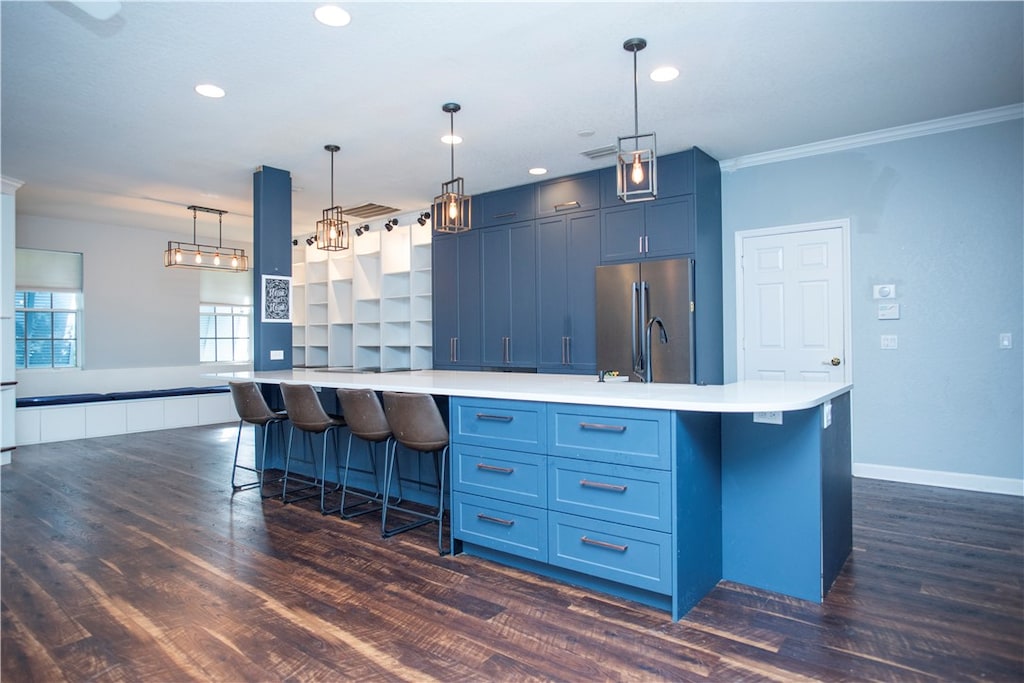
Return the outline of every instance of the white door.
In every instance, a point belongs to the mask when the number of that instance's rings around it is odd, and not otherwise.
[[[848,223],[834,222],[737,233],[738,275],[738,376],[742,379],[804,381],[849,381],[848,360],[849,333],[848,314]]]

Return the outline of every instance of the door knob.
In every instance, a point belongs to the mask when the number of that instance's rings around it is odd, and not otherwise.
[[[842,363],[839,357],[833,357],[829,363],[833,366],[838,366]]]

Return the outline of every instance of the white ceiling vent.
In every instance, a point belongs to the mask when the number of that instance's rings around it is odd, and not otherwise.
[[[399,209],[374,203],[365,203],[357,206],[345,209],[344,212],[347,215],[365,219],[377,217],[389,214],[400,213]]]
[[[594,160],[617,154],[617,145],[607,145],[601,147],[593,148],[580,153],[590,159]]]

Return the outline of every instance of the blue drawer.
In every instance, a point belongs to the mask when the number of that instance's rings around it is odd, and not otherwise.
[[[453,532],[456,539],[546,563],[548,554],[547,531],[547,511],[539,508],[456,492],[453,494],[452,513]]]
[[[549,509],[637,526],[663,532],[671,532],[671,473],[667,471],[582,461],[577,459],[557,458],[551,457],[548,462]]]
[[[535,204],[535,185],[526,185],[474,196],[473,219],[481,227],[503,224],[534,219],[536,211]]]
[[[494,449],[456,443],[453,447],[452,486],[454,490],[542,507],[546,505],[547,491],[546,456],[532,453]]]
[[[512,401],[455,397],[451,400],[450,429],[452,442],[539,453],[546,452],[546,404],[537,402]]]
[[[672,550],[671,535],[552,511],[549,515],[549,563],[561,567],[662,594],[671,594]]]
[[[599,175],[597,171],[556,179],[536,184],[537,198],[536,214],[538,218],[576,211],[595,209],[600,208],[600,184]]]
[[[551,404],[549,408],[549,454],[604,462],[670,470],[672,460],[671,411],[627,408],[608,408],[594,406]]]

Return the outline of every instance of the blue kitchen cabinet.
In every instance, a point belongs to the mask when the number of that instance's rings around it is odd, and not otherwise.
[[[537,360],[536,334],[537,322],[536,296],[537,288],[535,249],[535,226],[533,220],[479,231],[481,246],[482,303],[481,319],[482,366],[494,368],[535,368]]]
[[[538,370],[550,372],[596,373],[595,309],[596,305],[594,269],[600,262],[600,217],[597,211],[589,211],[537,220],[538,308]]]
[[[474,196],[473,217],[474,224],[482,228],[499,225],[531,220],[535,217],[536,185],[530,184],[482,194]]]
[[[481,305],[480,232],[469,231],[455,234],[434,234],[432,242],[433,356],[433,367],[439,369],[479,369],[481,354],[480,327],[479,322]]]
[[[701,163],[707,155],[697,148],[657,157],[657,199],[695,193],[695,163]],[[617,168],[613,166],[600,170],[601,207],[606,208],[623,205],[617,194]]]
[[[542,182],[536,185],[537,209],[537,217],[541,218],[573,212],[600,208],[600,184],[599,173],[595,172],[570,176]]]
[[[693,195],[686,195],[638,203],[631,203],[604,209],[602,213],[602,263],[609,263],[675,257],[692,254],[694,247],[694,237],[695,221]]]

